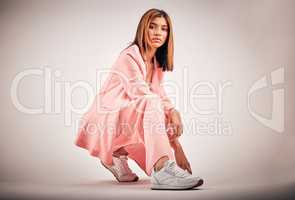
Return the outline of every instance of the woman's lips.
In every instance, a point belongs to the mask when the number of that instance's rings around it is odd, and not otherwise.
[[[153,39],[152,41],[160,43],[162,41],[159,39]]]

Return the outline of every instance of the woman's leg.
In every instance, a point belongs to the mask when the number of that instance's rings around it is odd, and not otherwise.
[[[122,147],[117,150],[113,152],[113,156],[118,157],[121,155],[126,155],[127,157],[128,153],[125,149],[126,148]]]
[[[145,96],[133,102],[129,105],[120,110],[118,135],[113,143],[115,151],[124,145],[124,150],[121,149],[117,152],[123,153],[125,149],[128,153],[128,157],[136,161],[137,164],[145,171],[148,176],[150,176],[153,168],[160,169],[164,164],[167,158],[174,159],[173,151],[169,143],[169,141],[165,126],[165,114],[161,104],[161,99],[156,95],[152,97]]]
[[[164,156],[160,158],[154,165],[154,167],[155,171],[159,171],[163,167],[165,162],[170,159],[169,158],[168,156]]]

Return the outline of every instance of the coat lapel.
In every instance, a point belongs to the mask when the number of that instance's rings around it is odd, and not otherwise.
[[[129,49],[128,53],[135,59],[138,65],[144,79],[145,81],[146,73],[147,73],[146,70],[146,66],[139,50],[138,46],[134,44],[135,45],[132,45]]]
[[[135,45],[130,46],[128,53],[135,59],[137,63],[142,74],[143,79],[145,80],[146,78],[147,72],[147,68],[144,62],[143,57],[142,57],[138,46],[134,44]],[[152,80],[152,85],[155,85],[153,86],[160,84],[163,78],[164,74],[161,68],[158,67],[159,65],[158,61],[155,58],[154,60],[154,70]]]

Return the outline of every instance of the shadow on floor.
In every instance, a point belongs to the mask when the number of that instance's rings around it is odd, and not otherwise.
[[[117,187],[121,189],[125,188],[124,187],[129,190],[130,189],[146,190],[150,190],[150,179],[139,179],[138,181],[134,182],[119,182],[115,180],[108,180],[90,181],[88,182],[76,183],[68,185],[68,186],[77,187],[95,187],[104,188]],[[187,190],[183,190],[183,191],[202,190],[207,190],[202,186],[199,188],[195,188]]]

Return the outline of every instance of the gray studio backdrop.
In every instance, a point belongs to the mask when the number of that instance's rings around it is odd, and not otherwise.
[[[168,12],[173,22],[175,45],[175,71],[167,73],[165,86],[170,97],[182,114],[184,126],[184,133],[180,139],[192,165],[193,173],[203,177],[208,185],[214,185],[226,183],[239,184],[261,184],[291,182],[295,180],[294,168],[295,164],[294,150],[295,140],[294,110],[295,22],[295,1],[264,0],[216,1],[208,1],[1,1],[0,6],[0,82],[1,92],[0,181],[34,182],[73,182],[113,179],[112,175],[101,166],[98,159],[89,155],[87,151],[74,146],[78,121],[93,99],[105,77],[103,72],[110,68],[120,52],[134,37],[137,25],[142,14],[149,8],[161,8]],[[134,162],[130,160],[130,165],[141,178],[147,178]]]

